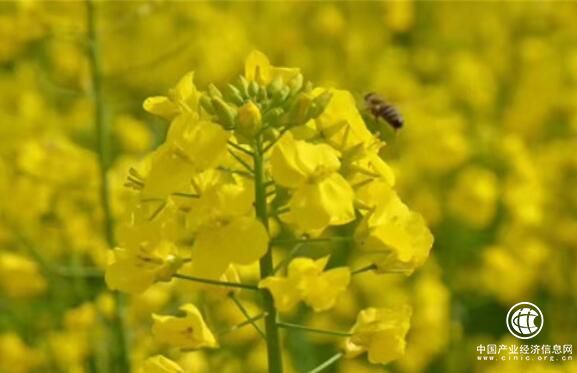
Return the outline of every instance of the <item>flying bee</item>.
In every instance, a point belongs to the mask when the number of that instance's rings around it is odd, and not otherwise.
[[[380,118],[384,120],[396,131],[400,129],[404,125],[404,120],[400,113],[396,108],[374,92],[369,92],[364,97],[365,104],[367,108],[376,119]]]

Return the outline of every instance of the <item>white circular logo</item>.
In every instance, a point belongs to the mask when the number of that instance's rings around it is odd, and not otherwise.
[[[536,305],[529,302],[520,302],[511,307],[507,314],[506,322],[508,329],[512,335],[520,339],[529,339],[535,337],[542,329],[544,322],[544,318],[542,312]]]

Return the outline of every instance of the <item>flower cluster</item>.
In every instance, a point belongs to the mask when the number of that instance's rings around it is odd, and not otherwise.
[[[296,68],[274,67],[262,53],[256,51],[247,56],[244,75],[222,89],[210,84],[205,92],[194,85],[193,73],[186,74],[167,95],[148,98],[143,104],[146,111],[170,121],[165,141],[138,166],[130,170],[126,185],[136,191],[139,198],[118,231],[118,247],[105,273],[108,287],[133,294],[141,293],[156,283],[174,279],[249,288],[234,275],[232,284],[226,280],[241,266],[260,262],[260,281],[255,290],[264,289],[275,302],[262,304],[266,321],[265,335],[269,352],[269,369],[275,372],[281,358],[274,349],[278,343],[275,329],[288,325],[279,321],[276,312],[286,313],[303,301],[317,312],[330,310],[351,283],[351,271],[347,266],[329,267],[330,255],[318,259],[294,255],[294,249],[319,243],[346,242],[356,256],[372,265],[357,273],[376,269],[377,273],[411,272],[424,262],[432,245],[432,236],[421,217],[402,202],[394,190],[393,171],[378,154],[385,144],[368,129],[352,95],[347,91],[312,86]],[[404,339],[408,330],[410,310],[394,311],[397,319],[387,320],[388,309],[370,309],[361,312],[357,325],[351,331],[351,342],[344,344],[348,357],[368,350],[371,362],[385,363],[400,357],[405,349]],[[219,344],[195,305],[181,306],[187,317],[154,316],[153,334],[158,342],[182,349],[217,348]],[[275,264],[272,247],[290,249],[282,262]],[[384,316],[383,325],[365,320],[372,311]],[[152,358],[144,366],[166,364],[161,358]],[[338,235],[336,227],[349,227],[354,233]],[[375,349],[383,341],[395,349]],[[375,342],[368,341],[367,333],[376,333]],[[287,266],[287,275],[274,274]]]

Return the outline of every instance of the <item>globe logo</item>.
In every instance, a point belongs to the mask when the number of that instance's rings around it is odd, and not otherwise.
[[[529,302],[520,302],[511,307],[507,314],[507,318],[506,321],[508,329],[513,336],[520,339],[529,339],[535,337],[542,329],[544,322],[544,317],[539,307]]]

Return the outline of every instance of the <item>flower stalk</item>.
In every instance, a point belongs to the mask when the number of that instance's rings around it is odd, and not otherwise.
[[[192,276],[176,273],[173,277],[185,280],[197,282],[209,285],[221,286],[225,287],[238,288],[248,290],[259,291],[260,289],[255,285],[246,284],[240,283],[215,280],[208,279]]]
[[[230,292],[229,296],[243,315],[247,320],[251,320],[251,316],[249,315],[248,311],[234,293]],[[263,339],[266,339],[266,335],[264,333],[255,321],[251,321],[251,323],[255,330],[260,334]]]
[[[267,313],[265,320],[266,337],[269,373],[283,373],[280,343],[279,329],[277,323],[277,313],[272,296],[269,292],[264,292],[263,297],[264,308]],[[254,166],[255,204],[256,213],[257,217],[268,232],[268,216],[266,194],[266,185],[264,165],[264,154],[261,135],[255,139],[254,162]],[[270,242],[266,253],[260,260],[260,274],[262,279],[274,275],[274,267]]]
[[[352,334],[348,332],[335,331],[329,330],[319,329],[307,327],[303,325],[297,324],[288,323],[279,321],[277,324],[280,327],[290,329],[300,330],[315,333],[330,335],[342,337],[350,337]]]
[[[328,359],[312,370],[307,373],[319,373],[338,361],[339,360],[343,357],[343,353],[339,352]]]
[[[102,88],[102,69],[100,43],[97,31],[95,4],[94,0],[86,0],[86,20],[88,41],[87,46],[87,56],[89,65],[91,85],[91,96],[94,109],[94,124],[96,133],[100,180],[101,180],[99,191],[103,216],[104,233],[109,249],[113,248],[115,244],[114,240],[112,211],[110,203],[109,181],[107,176],[110,158],[110,129],[106,120],[106,113]],[[124,324],[125,315],[123,295],[118,293],[116,297],[117,306],[113,329],[114,335],[118,349],[115,358],[117,365],[116,372],[131,372],[131,367]]]
[[[256,316],[250,318],[232,327],[217,333],[218,336],[222,336],[242,328],[248,325],[250,325],[256,322],[257,321],[261,320],[267,316],[267,313],[263,313]]]

